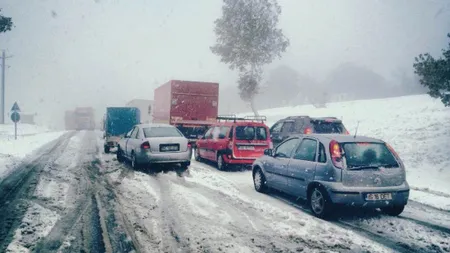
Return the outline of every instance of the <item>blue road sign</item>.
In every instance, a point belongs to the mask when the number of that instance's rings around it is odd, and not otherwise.
[[[11,109],[11,111],[20,112],[21,111],[19,107],[17,102],[16,101]]]
[[[17,112],[15,111],[11,113],[11,119],[14,123],[18,123],[16,122],[20,121],[20,114]]]

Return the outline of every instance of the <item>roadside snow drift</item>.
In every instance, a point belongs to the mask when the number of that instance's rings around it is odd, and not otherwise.
[[[450,108],[445,108],[440,100],[431,98],[427,95],[418,95],[393,98],[329,103],[326,108],[316,108],[311,105],[268,109],[260,111],[260,115],[267,116],[269,127],[278,120],[290,116],[300,115],[319,116],[332,116],[342,119],[344,124],[351,134],[355,134],[357,125],[359,121],[358,135],[364,135],[379,138],[391,144],[401,157],[405,164],[407,171],[407,179],[412,188],[411,199],[429,204],[450,211]]]
[[[16,141],[14,138],[14,125],[10,124],[0,125],[0,180],[8,174],[18,162],[37,149],[46,144],[56,139],[62,135],[65,131],[57,132],[52,132],[44,127],[26,124],[18,124],[18,136]]]

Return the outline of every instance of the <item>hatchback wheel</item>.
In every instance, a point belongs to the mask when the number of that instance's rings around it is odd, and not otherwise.
[[[218,170],[225,170],[226,165],[221,154],[218,154],[217,159],[217,166]]]
[[[262,171],[258,168],[253,174],[253,179],[255,190],[259,192],[264,193],[268,191],[267,183],[266,179]]]
[[[405,207],[405,205],[394,205],[396,206],[392,206],[381,208],[382,211],[387,214],[391,216],[396,216],[400,215],[403,211]]]
[[[311,191],[309,196],[308,197],[310,207],[314,215],[319,218],[327,218],[330,216],[333,206],[326,192],[322,188],[315,186]]]

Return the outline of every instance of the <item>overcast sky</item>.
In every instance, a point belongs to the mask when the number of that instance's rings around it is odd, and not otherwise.
[[[221,15],[221,0],[6,0],[0,0],[3,15],[11,17],[16,25],[12,31],[0,35],[0,47],[13,57],[7,60],[7,110],[17,100],[24,111],[38,112],[40,123],[47,122],[61,126],[64,110],[71,109],[76,106],[94,106],[100,118],[106,106],[120,106],[135,98],[153,99],[153,89],[170,79],[183,79],[218,82],[223,86],[235,85],[236,73],[229,70],[208,48],[214,44],[213,21]],[[353,62],[367,67],[389,79],[398,68],[410,70],[415,56],[423,51],[438,54],[448,43],[446,35],[450,30],[450,1],[442,0],[279,0],[283,12],[279,24],[292,43],[282,60],[275,61],[269,68],[281,63],[285,64],[320,81],[335,68],[344,62]]]

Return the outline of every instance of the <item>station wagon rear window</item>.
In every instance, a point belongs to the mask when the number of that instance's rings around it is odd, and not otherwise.
[[[342,147],[344,151],[344,155],[346,160],[347,168],[370,167],[383,167],[390,168],[399,167],[399,166],[394,156],[387,147],[384,143],[357,142],[355,143],[343,143]]]
[[[312,123],[314,127],[314,132],[317,133],[321,134],[334,133],[341,134],[345,132],[345,129],[342,123],[338,122],[315,121],[314,121]]]
[[[143,129],[144,135],[147,138],[166,137],[179,137],[183,135],[179,132],[179,130],[173,127],[151,127],[149,128],[145,128]]]
[[[238,140],[267,140],[267,129],[264,127],[244,126],[237,126],[236,129],[236,135],[235,139]]]

